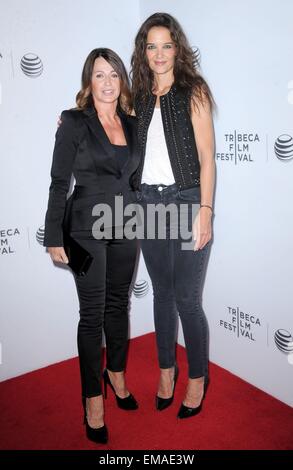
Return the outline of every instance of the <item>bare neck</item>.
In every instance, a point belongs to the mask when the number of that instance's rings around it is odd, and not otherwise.
[[[109,122],[115,120],[115,119],[117,115],[117,101],[116,101],[112,103],[104,103],[98,102],[94,99],[94,106],[97,112],[99,119],[105,121]]]
[[[153,89],[156,94],[160,95],[165,93],[168,92],[174,82],[174,78],[173,71],[172,73],[160,74],[155,74],[154,79]]]

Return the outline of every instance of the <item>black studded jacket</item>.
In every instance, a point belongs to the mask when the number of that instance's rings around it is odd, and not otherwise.
[[[175,181],[180,190],[200,186],[200,166],[191,118],[190,111],[190,91],[176,86],[173,84],[168,93],[160,97],[160,104],[166,143]],[[151,94],[144,102],[138,94],[134,100],[134,106],[136,115],[138,119],[138,137],[142,155],[141,162],[136,175],[136,188],[140,187],[145,155],[148,129],[153,115],[156,101],[156,96]]]

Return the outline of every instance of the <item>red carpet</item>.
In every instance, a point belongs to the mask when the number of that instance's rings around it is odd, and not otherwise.
[[[80,400],[79,368],[77,359],[69,360],[1,383],[0,449],[62,449],[66,450],[89,449],[123,449],[164,450],[175,449],[179,450],[222,449],[293,449],[293,409],[289,407],[215,365],[210,364],[210,384],[201,414],[184,421],[176,420],[176,414],[184,394],[186,375],[185,350],[179,346],[177,357],[180,371],[173,406],[162,412],[157,412],[154,407],[154,399],[158,378],[154,333],[134,339],[130,343],[127,377],[128,386],[139,402],[140,407],[138,411],[128,412],[117,408],[113,394],[109,389],[109,396],[106,402],[106,422],[109,429],[110,438],[107,446],[96,445],[86,439],[82,422],[82,413]]]

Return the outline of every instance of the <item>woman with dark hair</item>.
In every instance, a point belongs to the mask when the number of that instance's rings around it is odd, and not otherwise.
[[[102,330],[104,329],[106,344],[106,368],[103,375],[105,385],[109,385],[115,394],[118,407],[127,410],[135,410],[138,406],[134,396],[127,391],[124,374],[126,360],[128,333],[128,295],[136,261],[137,243],[120,235],[116,236],[118,228],[112,218],[109,225],[104,224],[104,231],[93,230],[95,222],[93,207],[100,203],[114,211],[116,196],[126,205],[135,201],[134,179],[139,165],[136,118],[129,115],[131,104],[128,77],[123,63],[117,54],[110,49],[100,48],[92,51],[86,59],[82,74],[82,87],[77,96],[77,108],[63,112],[61,124],[57,130],[51,173],[52,178],[45,224],[45,237],[44,242],[54,262],[68,263],[63,236],[64,231],[75,241],[71,248],[73,257],[80,246],[93,260],[84,276],[74,273],[80,305],[80,319],[78,327],[78,344],[83,402],[85,414],[86,434],[89,439],[99,443],[107,443],[108,433],[104,420],[104,408],[101,387],[101,370]],[[73,194],[66,200],[72,175],[76,178]]]
[[[175,347],[179,312],[183,329],[188,362],[188,380],[186,393],[178,413],[178,418],[186,418],[199,414],[208,381],[208,335],[206,319],[202,308],[201,293],[212,232],[213,199],[215,171],[214,152],[214,137],[212,117],[213,99],[209,87],[198,71],[195,53],[191,48],[181,27],[175,18],[165,13],[155,13],[144,22],[137,33],[132,61],[133,96],[135,113],[138,118],[138,133],[142,154],[142,160],[137,173],[138,198],[143,208],[147,209],[152,204],[161,205],[167,209],[175,205],[176,209],[186,222],[195,242],[191,240],[191,248],[183,250],[182,226],[176,227],[178,236],[174,237],[174,225],[171,214],[163,219],[159,215],[159,223],[165,223],[166,238],[158,237],[158,229],[154,238],[144,237],[141,243],[145,262],[152,281],[154,294],[154,316],[160,371],[160,380],[155,404],[158,410],[164,410],[172,403],[178,372],[175,356]],[[151,222],[148,216],[148,227]]]

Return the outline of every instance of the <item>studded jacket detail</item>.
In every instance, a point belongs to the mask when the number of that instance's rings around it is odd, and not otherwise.
[[[175,182],[180,190],[187,189],[193,187],[200,186],[200,167],[192,123],[190,113],[190,91],[173,85],[168,93],[160,97],[160,104],[165,137],[171,165],[173,171]],[[146,100],[142,100],[139,94],[136,96],[134,102],[135,113],[138,119],[138,137],[142,155],[141,163],[138,169],[136,187],[140,187],[146,149],[146,145],[148,130],[153,114],[156,102],[156,96],[152,94]]]

